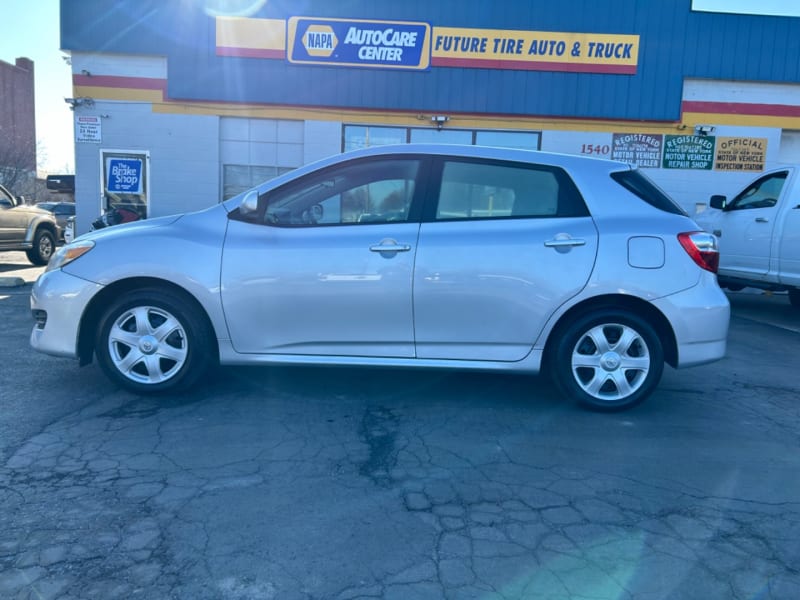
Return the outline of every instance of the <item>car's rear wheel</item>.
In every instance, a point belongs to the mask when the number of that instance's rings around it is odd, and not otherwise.
[[[125,388],[138,393],[162,392],[186,389],[198,381],[211,364],[213,355],[213,334],[203,316],[189,299],[169,290],[149,288],[130,292],[118,298],[101,317],[95,348],[100,366],[110,378]]]
[[[48,230],[40,228],[35,233],[32,248],[26,251],[29,261],[35,265],[46,265],[49,261],[54,252],[56,244],[54,236]]]
[[[576,399],[585,406],[598,410],[611,411],[629,408],[643,401],[657,385],[663,372],[663,347],[654,329],[638,315],[625,311],[608,309],[581,316],[563,330],[556,342],[552,359],[555,383],[565,396]]]

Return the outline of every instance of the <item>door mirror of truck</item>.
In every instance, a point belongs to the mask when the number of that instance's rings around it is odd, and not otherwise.
[[[722,210],[726,209],[727,201],[726,196],[722,195],[711,195],[709,203],[710,207]]]

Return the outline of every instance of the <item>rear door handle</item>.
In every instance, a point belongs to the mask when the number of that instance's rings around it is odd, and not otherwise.
[[[759,223],[767,223],[768,221],[768,219],[764,217],[759,217],[755,218],[755,221]]]
[[[574,238],[565,238],[561,239],[557,238],[555,239],[549,240],[543,243],[547,247],[567,247],[582,246],[586,244],[586,242],[584,239]]]

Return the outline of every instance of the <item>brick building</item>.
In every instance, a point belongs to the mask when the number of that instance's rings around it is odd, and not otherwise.
[[[12,188],[25,187],[36,176],[36,150],[34,84],[34,62],[27,58],[21,57],[16,59],[15,64],[10,64],[0,60],[0,180]]]

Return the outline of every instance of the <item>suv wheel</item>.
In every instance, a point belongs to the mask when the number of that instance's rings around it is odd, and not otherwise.
[[[35,265],[46,265],[49,261],[55,250],[55,239],[51,232],[45,229],[39,228],[34,235],[33,247],[25,252],[29,261]]]

